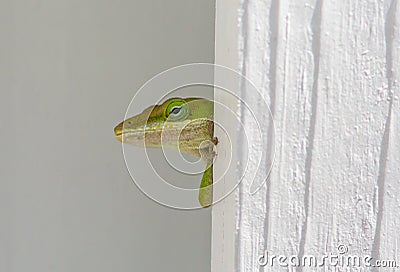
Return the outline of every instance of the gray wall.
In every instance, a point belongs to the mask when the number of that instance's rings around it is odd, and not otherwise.
[[[210,264],[210,210],[182,211],[166,208],[146,198],[133,183],[125,167],[120,144],[114,138],[113,127],[122,119],[129,101],[141,85],[152,76],[172,66],[192,62],[213,62],[214,26],[214,4],[212,0],[91,1],[65,0],[5,1],[0,2],[0,86],[1,90],[0,125],[1,134],[0,180],[0,272],[42,271],[208,271]]]

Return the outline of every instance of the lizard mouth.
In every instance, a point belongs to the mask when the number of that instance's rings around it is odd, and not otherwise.
[[[143,130],[139,129],[130,129],[126,127],[123,126],[127,124],[123,121],[114,128],[114,133],[117,140],[121,142],[132,143],[138,144],[143,142],[144,136]]]
[[[124,122],[121,122],[121,123],[117,125],[114,129],[114,133],[118,141],[122,142],[123,132],[123,130]]]

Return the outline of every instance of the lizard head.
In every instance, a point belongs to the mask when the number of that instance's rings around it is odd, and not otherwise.
[[[122,142],[138,146],[153,147],[161,147],[161,146],[177,148],[178,146],[181,151],[198,156],[198,150],[201,143],[206,140],[211,140],[213,136],[213,102],[209,100],[201,98],[171,98],[161,104],[148,107],[141,113],[125,120],[116,126],[114,130],[117,139]]]

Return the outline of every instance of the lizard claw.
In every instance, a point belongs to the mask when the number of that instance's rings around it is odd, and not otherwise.
[[[217,137],[213,137],[213,140],[212,141],[214,145],[217,145],[218,143],[219,142]]]

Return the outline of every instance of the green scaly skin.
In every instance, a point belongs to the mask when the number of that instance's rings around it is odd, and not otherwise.
[[[157,148],[161,147],[174,148],[184,153],[190,154],[197,157],[201,157],[206,162],[206,169],[203,175],[199,192],[199,201],[203,208],[212,205],[213,163],[213,145],[217,143],[217,139],[213,137],[214,124],[213,123],[213,111],[214,106],[212,101],[201,98],[170,98],[160,105],[155,105],[146,109],[141,113],[126,120],[117,125],[114,129],[115,135],[119,141],[137,146]]]

